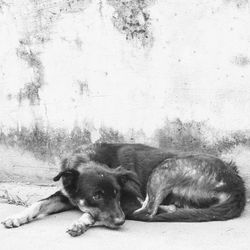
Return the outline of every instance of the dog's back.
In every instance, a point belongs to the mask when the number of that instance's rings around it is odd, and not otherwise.
[[[148,217],[137,212],[137,219],[156,221],[177,221],[190,222],[201,221],[224,220],[231,219],[240,216],[245,207],[245,189],[243,180],[238,174],[235,167],[227,164],[215,157],[208,155],[191,155],[189,156],[177,157],[166,160],[155,169],[149,179],[147,191],[147,198],[142,209],[139,209],[140,213],[145,212],[149,214]],[[179,209],[171,213],[164,213],[156,214],[160,204],[164,201],[168,204],[175,204]]]
[[[176,156],[176,154],[169,152],[164,151],[160,149],[149,146],[142,144],[110,143],[96,143],[85,149],[80,153],[87,153],[90,160],[98,162],[106,165],[111,168],[115,168],[121,165],[124,169],[131,170],[136,173],[141,183],[142,194],[145,194],[148,178],[153,170],[155,168],[162,162],[166,159]]]

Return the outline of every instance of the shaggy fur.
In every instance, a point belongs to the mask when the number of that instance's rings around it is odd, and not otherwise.
[[[187,222],[202,221],[225,220],[240,216],[245,206],[245,190],[243,181],[233,167],[227,165],[219,159],[209,155],[191,155],[183,157],[176,157],[166,160],[155,169],[149,178],[147,189],[147,197],[142,207],[133,213],[137,215],[145,213],[141,220],[164,221],[178,221]],[[160,204],[169,205],[175,205],[176,209],[168,213],[161,213],[157,214],[159,208],[165,208]],[[146,220],[145,215],[150,217]]]
[[[245,191],[244,184],[235,167],[226,164],[217,158],[207,155],[197,155],[181,156],[141,144],[107,144],[94,144],[84,149],[79,149],[76,153],[62,161],[61,170],[53,180],[57,181],[62,178],[63,189],[49,197],[34,204],[23,212],[6,219],[3,223],[6,228],[16,227],[42,216],[76,208],[84,212],[80,219],[72,224],[67,231],[71,236],[78,236],[94,225],[99,225],[116,228],[123,224],[126,219],[145,221],[199,221],[226,220],[240,216],[245,206]],[[146,201],[142,202],[147,195]]]

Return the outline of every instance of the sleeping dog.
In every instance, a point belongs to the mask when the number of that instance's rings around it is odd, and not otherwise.
[[[134,214],[146,213],[152,220],[162,220],[163,218],[167,221],[199,221],[222,220],[226,220],[240,215],[245,205],[245,190],[243,181],[238,175],[236,167],[232,164],[227,165],[217,158],[210,155],[199,154],[195,155],[178,156],[171,159],[167,159],[156,168],[153,171],[149,178],[147,185],[147,195],[142,207],[134,212]],[[159,209],[168,212],[168,214],[162,214],[155,217]]]
[[[78,209],[83,212],[82,216],[69,227],[67,231],[72,237],[80,235],[92,226],[99,225],[111,228],[118,228],[128,219],[143,221],[183,221],[188,222],[220,220],[226,220],[240,216],[245,206],[245,191],[244,184],[235,167],[231,166],[212,156],[206,155],[192,155],[184,157],[155,148],[140,144],[107,144],[94,144],[82,150],[81,149],[71,156],[62,161],[61,170],[54,180],[62,179],[62,189],[46,199],[41,200],[27,208],[23,212],[8,218],[2,222],[6,228],[18,227],[39,217],[72,209]],[[143,202],[147,195],[147,199]]]
[[[91,161],[80,155],[75,155],[64,160],[61,165],[61,170],[58,175],[54,177],[54,182],[62,178],[62,189],[46,199],[41,200],[27,208],[22,212],[16,215],[6,219],[3,223],[7,228],[16,227],[29,222],[37,218],[40,218],[46,215],[72,209],[77,208],[83,212],[82,216],[68,228],[67,232],[72,236],[77,236],[83,233],[90,227],[94,225],[101,225],[110,228],[117,228],[125,222],[125,215],[121,207],[121,194],[126,192],[128,196],[137,197],[142,197],[140,189],[140,183],[135,173],[122,167],[118,167],[114,169],[110,169],[106,165]]]

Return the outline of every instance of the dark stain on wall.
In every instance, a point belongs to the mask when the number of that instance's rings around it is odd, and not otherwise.
[[[75,42],[75,44],[79,50],[82,50],[83,45],[83,41],[79,38],[81,37],[76,37]]]
[[[171,121],[167,119],[166,120],[163,127],[156,129],[154,139],[158,144],[159,148],[164,148],[170,151],[193,152],[207,153],[218,156],[224,153],[228,152],[236,146],[241,145],[249,145],[250,141],[249,131],[237,130],[239,131],[232,131],[226,135],[216,139],[212,142],[206,139],[206,131],[211,131],[211,127],[204,121],[195,121],[183,122],[179,118]]]
[[[226,2],[235,4],[237,8],[245,7],[248,3],[250,1],[246,0],[226,0]]]
[[[111,5],[115,8],[112,19],[114,25],[121,33],[125,34],[127,40],[137,40],[144,47],[152,46],[153,40],[153,36],[152,32],[151,27],[150,15],[147,9],[148,6],[154,2],[153,0],[107,0],[107,3]]]
[[[24,100],[29,100],[30,105],[38,105],[40,101],[39,92],[40,87],[37,83],[33,82],[29,82],[31,83],[26,83],[23,88],[20,89],[17,95],[17,99],[20,106]]]
[[[240,55],[238,55],[233,58],[233,63],[239,66],[244,66],[242,67],[249,65],[250,63],[250,58],[246,57],[248,56]]]
[[[102,0],[99,0],[98,4],[99,6],[99,11],[101,18],[103,15],[103,4]]]
[[[19,47],[18,47],[16,52],[18,57],[24,60],[33,71],[33,81],[25,84],[23,88],[18,92],[17,97],[19,104],[21,104],[23,100],[28,99],[30,103],[30,105],[34,105],[39,104],[40,100],[39,93],[40,88],[44,85],[44,67],[39,57],[39,53],[32,51],[30,42],[28,39],[24,39],[19,41]]]
[[[33,78],[31,82],[25,83],[24,87],[20,89],[16,96],[18,102],[20,106],[24,100],[28,100],[31,105],[39,105],[40,101],[39,91],[44,84],[44,67],[40,58],[39,45],[44,43],[50,39],[50,29],[58,18],[62,15],[60,14],[79,12],[85,9],[91,1],[92,0],[70,0],[62,1],[48,0],[43,1],[35,1],[34,0],[31,11],[24,14],[34,16],[32,24],[31,22],[32,27],[19,42],[19,45],[16,51],[17,56],[26,62],[33,71]],[[81,49],[82,45],[82,41],[77,38],[75,42],[77,47]],[[8,96],[9,100],[13,97],[9,97]],[[3,2],[0,0],[0,4]]]
[[[88,81],[84,81],[78,80],[77,82],[79,90],[79,95],[82,96],[90,96],[90,91],[89,86],[87,82]]]
[[[1,0],[0,1],[0,13],[3,13],[3,8],[6,7],[4,6],[9,7],[9,3],[8,5],[5,1]]]

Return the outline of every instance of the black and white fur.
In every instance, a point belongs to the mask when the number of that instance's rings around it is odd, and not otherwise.
[[[244,184],[235,167],[226,164],[219,159],[210,155],[199,154],[195,155],[179,156],[164,161],[155,169],[149,178],[147,185],[147,196],[141,208],[133,213],[139,215],[144,213],[149,218],[144,220],[160,221],[178,221],[185,222],[204,221],[225,220],[240,216],[245,206],[245,191]],[[158,213],[158,211],[166,211],[169,213]]]
[[[92,226],[97,225],[102,225],[112,228],[116,228],[122,225],[126,219],[142,221],[175,221],[192,222],[218,220],[227,220],[240,216],[245,206],[245,190],[244,183],[234,167],[230,166],[219,159],[209,155],[197,155],[181,156],[141,144],[107,144],[103,143],[92,145],[63,160],[60,173],[54,178],[55,182],[62,177],[63,188],[51,196],[32,205],[19,214],[10,217],[2,222],[6,228],[17,227],[42,216],[72,209],[80,209],[84,214],[68,228],[67,232],[73,236],[78,236]],[[147,195],[147,200],[142,203]]]

